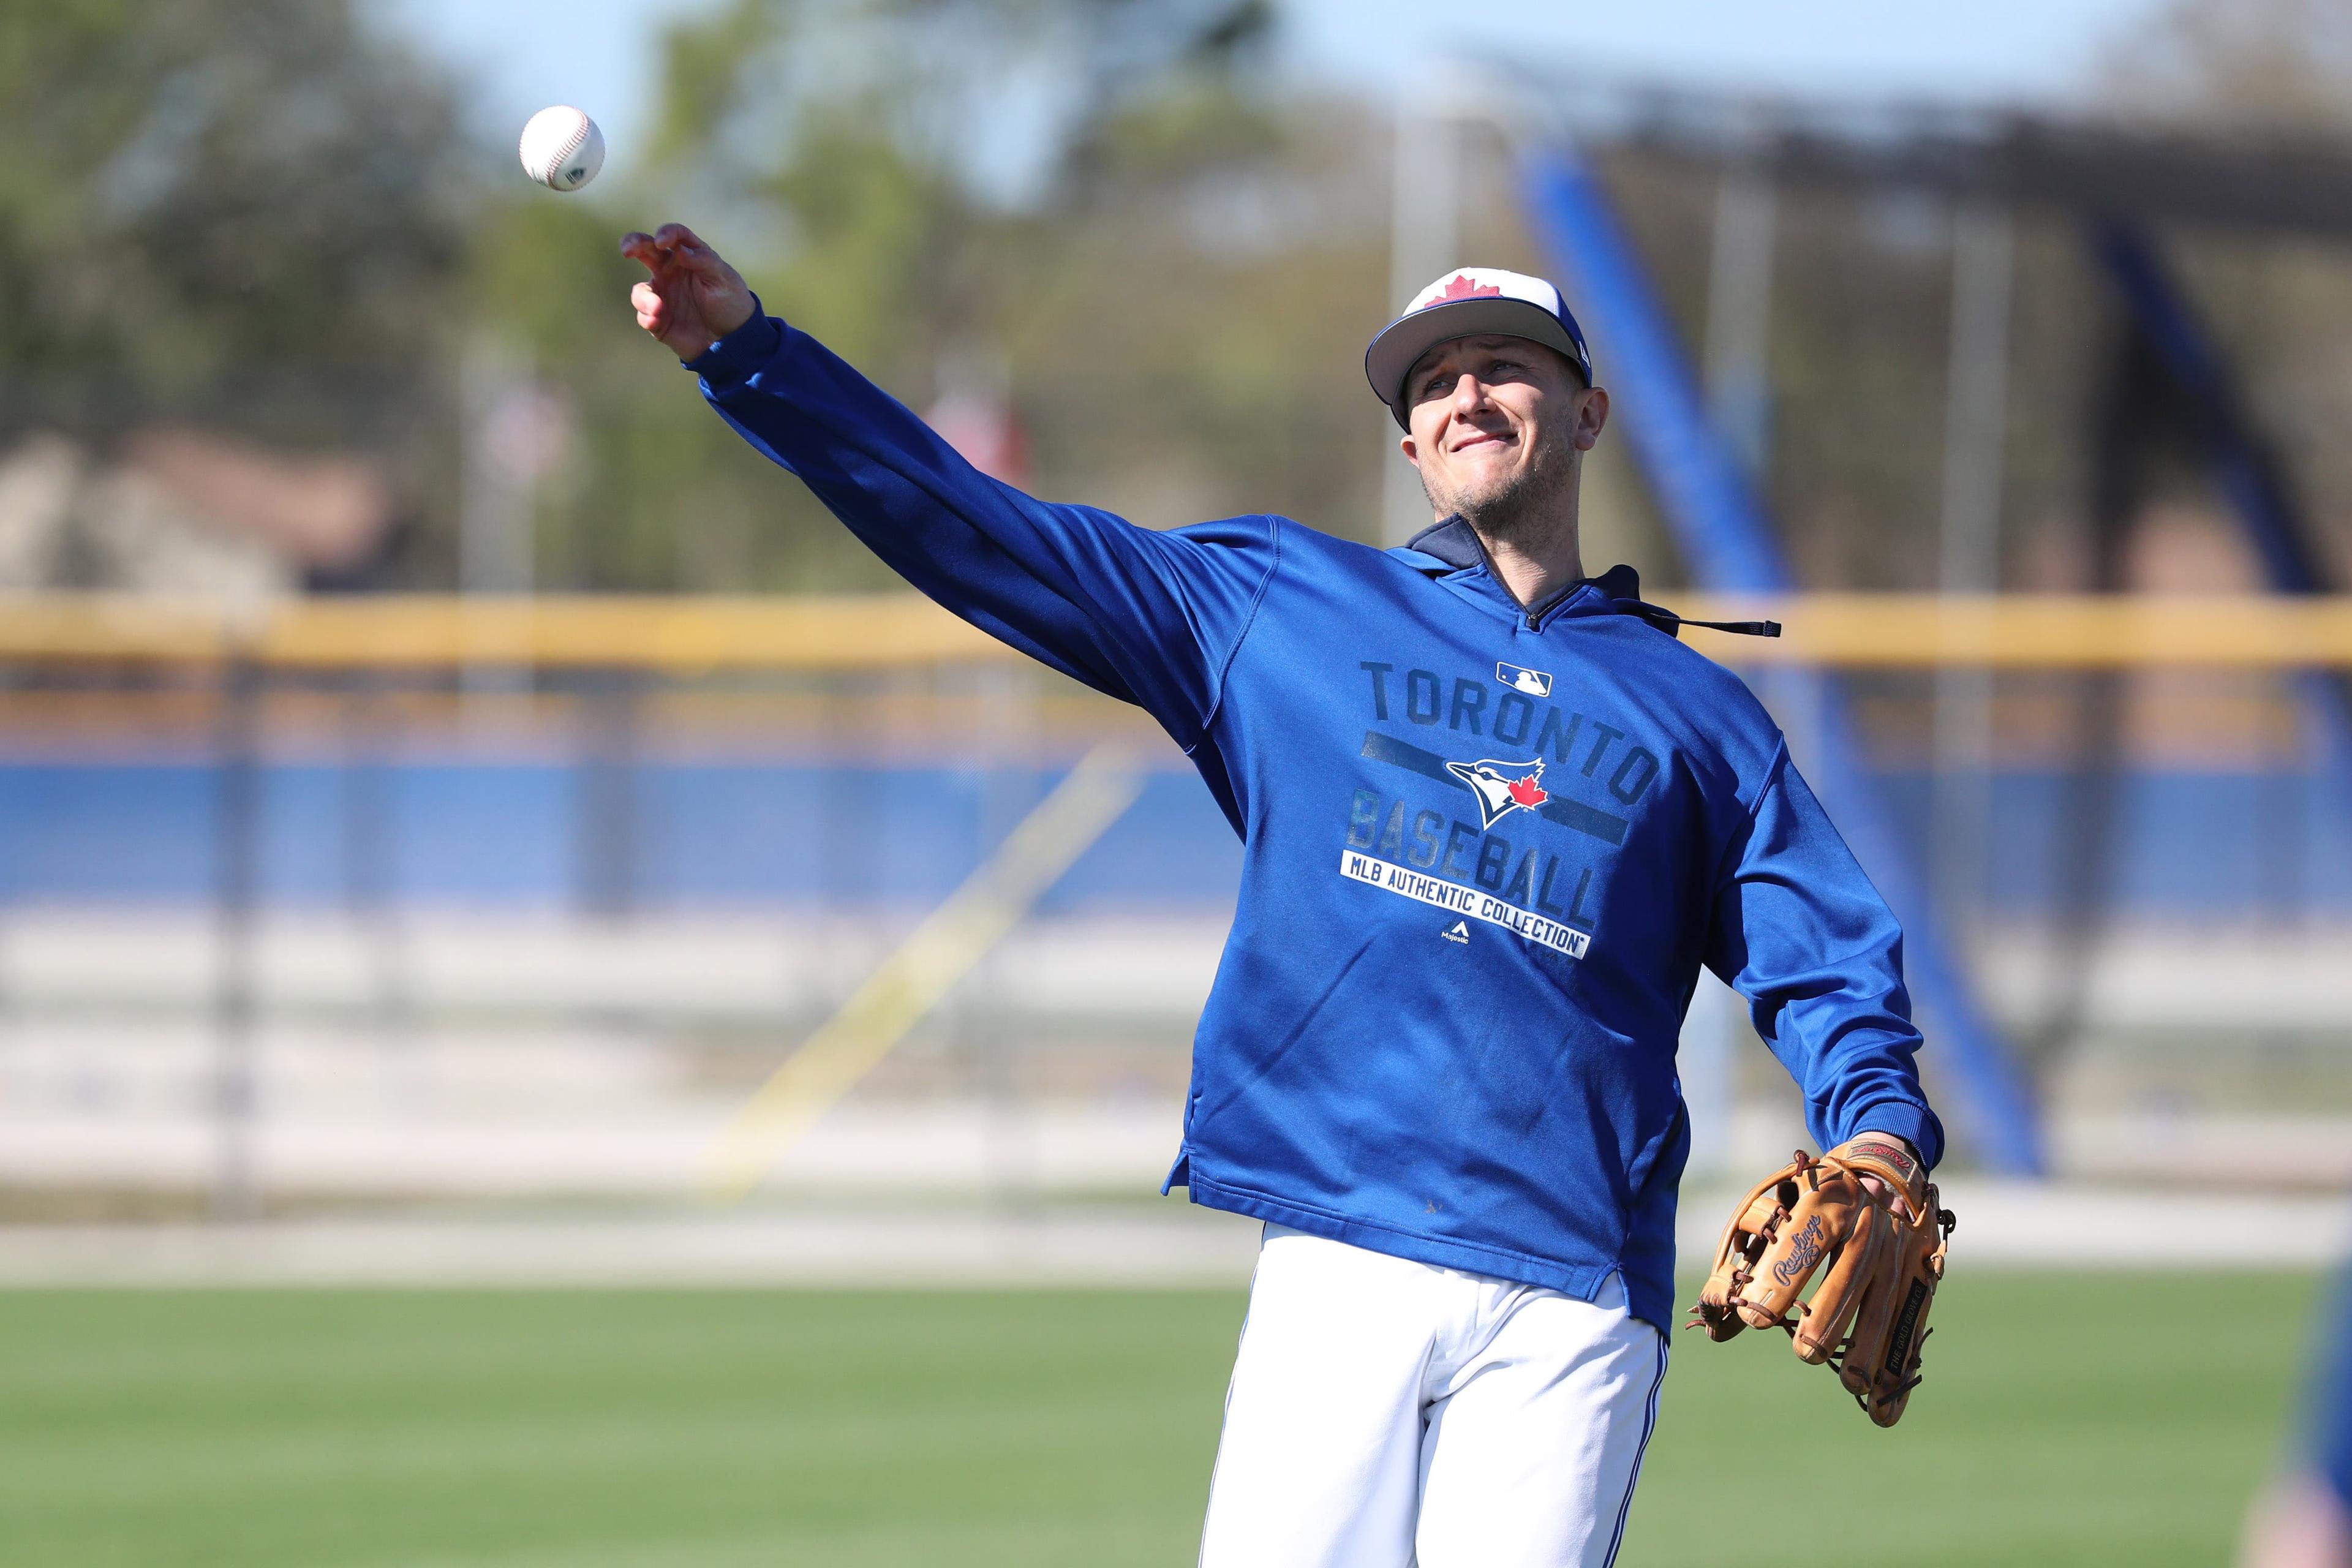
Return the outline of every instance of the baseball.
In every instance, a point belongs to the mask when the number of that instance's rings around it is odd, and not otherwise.
[[[522,168],[534,180],[560,192],[576,191],[593,180],[604,158],[604,143],[601,131],[588,115],[574,107],[558,105],[542,110],[529,119],[520,136],[520,153]]]

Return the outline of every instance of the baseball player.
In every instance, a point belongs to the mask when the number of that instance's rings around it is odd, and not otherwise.
[[[2264,1495],[2252,1513],[2241,1558],[2242,1568],[2352,1568],[2352,1273],[2338,1282],[2324,1369],[2309,1393],[2308,1436],[2294,1474]]]
[[[1642,602],[1629,568],[1587,576],[1578,551],[1578,476],[1610,415],[1577,324],[1549,282],[1472,267],[1436,281],[1370,342],[1365,366],[1431,500],[1433,526],[1385,552],[1262,514],[1158,532],[1087,507],[1045,503],[976,471],[929,427],[804,332],[766,313],[738,273],[681,225],[622,241],[651,275],[632,290],[639,323],[679,356],[723,419],[804,484],[908,582],[967,620],[1085,684],[1149,710],[1189,756],[1245,847],[1238,909],[1197,1037],[1181,1143],[1166,1184],[1265,1225],[1207,1507],[1201,1561],[1210,1568],[1511,1568],[1608,1564],[1619,1545],[1667,1358],[1676,1187],[1691,1139],[1674,1061],[1679,1026],[1703,963],[1733,984],[1802,1092],[1811,1135],[1846,1157],[1830,1174],[1917,1204],[1944,1136],[1917,1080],[1896,925],[1794,768],[1773,721],[1736,678],[1677,640],[1675,616]],[[1754,1224],[1797,1280],[1849,1232],[1794,1224],[1766,1194]]]

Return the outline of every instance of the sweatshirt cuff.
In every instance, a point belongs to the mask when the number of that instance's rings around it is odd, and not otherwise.
[[[684,363],[684,368],[700,376],[706,387],[714,390],[740,384],[760,370],[774,356],[782,342],[782,324],[764,312],[756,294],[752,295],[753,313],[743,324],[712,343],[703,353]]]
[[[1917,1152],[1924,1168],[1931,1172],[1940,1162],[1944,1152],[1944,1133],[1938,1119],[1925,1106],[1900,1100],[1879,1100],[1862,1107],[1849,1117],[1840,1142],[1871,1131],[1906,1138]]]

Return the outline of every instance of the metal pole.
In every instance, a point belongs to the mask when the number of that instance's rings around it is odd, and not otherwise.
[[[500,440],[514,444],[520,433],[509,428],[533,384],[533,365],[528,354],[479,342],[467,353],[461,371],[461,398],[467,424],[465,435],[459,568],[460,589],[467,594],[507,594],[530,592],[534,575],[530,532],[534,453],[502,449]]]
[[[259,1208],[253,1147],[257,1102],[254,1055],[253,921],[257,878],[258,791],[257,741],[259,672],[250,659],[236,656],[222,669],[215,731],[215,970],[212,1107],[215,1119],[215,1163],[211,1207],[216,1219],[241,1222],[257,1217]]]
[[[530,357],[492,342],[478,341],[469,347],[461,364],[460,398],[464,419],[458,574],[458,587],[464,595],[523,595],[532,591],[534,574],[532,531],[536,471],[523,414],[534,376]],[[469,661],[460,677],[467,696],[523,690],[529,682],[526,669],[494,657]]]
[[[1401,96],[1394,120],[1389,309],[1395,311],[1447,268],[1460,265],[1458,194],[1461,135],[1460,120],[1441,107],[1433,112],[1427,105],[1425,79]],[[1382,538],[1389,544],[1401,544],[1431,523],[1433,514],[1414,470],[1397,450],[1398,428],[1384,412],[1381,416],[1381,470],[1383,475]]]
[[[2011,219],[2000,209],[1970,205],[1955,213],[1953,240],[1953,287],[1939,543],[1939,587],[1944,594],[1985,594],[1999,588],[2009,340],[2014,248]],[[1943,668],[1934,684],[1931,881],[1938,901],[1962,935],[1982,914],[1987,899],[1993,779],[1992,676],[1985,668]]]
[[[1777,194],[1769,180],[1752,166],[1736,163],[1724,169],[1718,186],[1714,226],[1705,348],[1705,376],[1709,417],[1752,481],[1761,476],[1768,447],[1769,400],[1768,353],[1777,224]]]
[[[1675,1062],[1690,1127],[1691,1145],[1685,1174],[1703,1178],[1730,1173],[1736,1109],[1736,1044],[1747,1019],[1738,995],[1712,973],[1703,969],[1682,1026]]]
[[[877,710],[877,678],[845,670],[821,676],[820,716],[825,731],[816,790],[822,830],[817,850],[814,908],[824,969],[812,998],[817,1020],[831,1016],[845,1003],[871,959],[865,951],[869,931],[887,952],[880,869],[860,859],[858,839],[844,826],[860,820],[865,785],[858,773],[872,752],[872,738],[860,728],[862,716]]]
[[[983,1104],[983,1184],[992,1202],[1002,1211],[1019,1211],[1034,1202],[1036,1181],[1036,1119],[1024,1095],[1015,1050],[1023,1036],[1006,1012],[1008,1001],[1001,944],[979,959],[965,984],[962,1014],[979,1055]],[[983,864],[996,855],[1037,805],[1043,782],[1034,767],[1043,750],[1043,692],[1034,666],[997,663],[975,671],[980,689],[971,709],[975,724],[974,749],[982,771],[979,859]]]
[[[368,1011],[374,1027],[387,1043],[409,1018],[404,935],[396,899],[396,777],[393,742],[394,706],[382,676],[363,672],[345,689],[344,703],[346,742],[343,838],[345,910],[356,939],[368,948],[371,979]]]
[[[640,863],[636,784],[639,679],[632,671],[615,669],[592,673],[582,684],[578,703],[583,732],[579,773],[580,798],[576,843],[579,900],[585,913],[612,920],[633,915],[639,900]]]
[[[1777,227],[1777,193],[1768,178],[1752,165],[1733,163],[1723,170],[1717,193],[1705,340],[1705,382],[1708,415],[1727,449],[1752,484],[1762,479],[1769,440],[1769,342]],[[1737,1109],[1737,1061],[1733,1046],[1746,1021],[1736,994],[1704,973],[1684,1025],[1677,1066],[1692,1128],[1691,1170],[1703,1174],[1721,1173],[1728,1165],[1727,1143]],[[1778,670],[1761,683],[1760,692],[1805,749],[1813,743],[1813,683]]]

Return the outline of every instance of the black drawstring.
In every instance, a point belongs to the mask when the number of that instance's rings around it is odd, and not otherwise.
[[[1771,621],[1713,621],[1686,619],[1664,608],[1639,600],[1639,576],[1630,565],[1618,564],[1595,576],[1582,577],[1535,605],[1521,610],[1530,629],[1537,629],[1547,616],[1583,586],[1593,586],[1620,612],[1633,615],[1673,637],[1685,625],[1738,635],[1774,637],[1781,636],[1781,624]],[[1414,535],[1406,547],[1428,554],[1458,570],[1484,566],[1496,584],[1502,582],[1474,527],[1457,514],[1450,515]]]
[[[1686,618],[1663,607],[1631,598],[1619,598],[1612,601],[1622,612],[1632,614],[1672,636],[1676,636],[1681,626],[1695,626],[1733,634],[1767,637],[1780,637],[1782,633],[1781,624],[1776,621],[1716,621]]]

